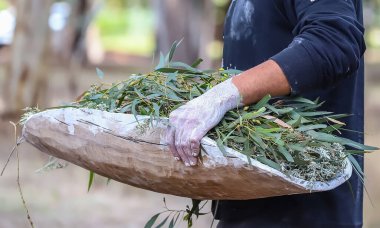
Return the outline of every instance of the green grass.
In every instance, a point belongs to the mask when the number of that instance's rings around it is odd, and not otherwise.
[[[3,10],[9,7],[9,4],[5,1],[0,1],[0,10]]]
[[[101,41],[106,51],[113,51],[122,52],[139,55],[150,56],[153,54],[155,48],[154,31],[153,10],[144,8],[138,6],[127,8],[119,8],[106,6],[99,14],[95,21],[97,27],[100,29]]]

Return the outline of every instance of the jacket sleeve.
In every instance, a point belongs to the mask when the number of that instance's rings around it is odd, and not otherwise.
[[[292,90],[292,94],[298,94],[307,91],[329,87],[337,83],[340,79],[351,76],[358,68],[360,63],[360,59],[365,50],[365,44],[363,35],[364,29],[358,20],[353,0],[284,0],[285,10],[288,15],[292,14],[294,19],[293,41],[289,46],[271,58],[273,60],[279,64],[287,78]]]

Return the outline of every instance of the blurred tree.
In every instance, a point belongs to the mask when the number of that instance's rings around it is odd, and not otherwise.
[[[4,85],[4,92],[3,97],[7,98],[5,102],[8,112],[16,114],[26,107],[36,106],[45,107],[48,105],[47,89],[49,76],[49,69],[52,63],[59,64],[59,66],[64,67],[68,77],[67,81],[70,92],[74,97],[77,92],[77,78],[79,69],[86,60],[85,40],[85,36],[87,29],[97,10],[98,4],[93,0],[84,0],[66,1],[69,5],[70,11],[68,18],[60,35],[59,42],[51,42],[53,34],[49,27],[50,14],[54,0],[15,0],[14,3],[17,13],[14,37],[11,47],[11,57],[9,65],[7,67],[7,76]],[[50,24],[53,30],[54,25]]]
[[[13,113],[17,113],[26,106],[32,106],[38,104],[42,104],[46,103],[47,76],[48,66],[46,63],[49,57],[48,50],[49,29],[48,24],[49,13],[52,0],[16,0],[15,4],[17,15],[15,32],[13,42],[11,46],[11,60],[7,70],[4,92],[3,96],[6,98],[5,103],[8,110]]]
[[[211,62],[210,58],[207,58],[207,45],[214,40],[215,26],[215,8],[213,2],[209,0],[190,0],[186,1],[174,0],[151,0],[151,4],[152,4],[156,14],[156,23],[157,45],[156,50],[165,52],[169,50],[172,43],[176,40],[184,38],[181,45],[176,53],[175,58],[185,62],[190,63],[200,56],[205,58],[203,65],[205,67],[211,67]]]
[[[87,61],[85,37],[90,24],[94,18],[97,12],[100,5],[97,1],[91,0],[78,0],[74,1],[70,1],[71,5],[71,11],[68,25],[65,29],[66,39],[66,51],[62,50],[65,55],[65,64],[68,68],[68,77],[69,89],[71,94],[78,94],[77,87],[77,80],[78,73],[83,64]]]

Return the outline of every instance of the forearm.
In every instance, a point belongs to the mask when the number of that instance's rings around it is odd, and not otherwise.
[[[269,60],[265,62],[244,72],[237,76],[232,79],[233,84],[237,87],[243,99],[243,103],[246,105],[254,103],[258,101],[263,97],[268,94],[272,96],[284,96],[290,94],[290,86],[287,79],[279,65],[273,60]]]

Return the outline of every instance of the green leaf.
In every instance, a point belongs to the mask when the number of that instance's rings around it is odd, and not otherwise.
[[[255,109],[259,109],[265,106],[271,98],[272,97],[268,94],[269,95],[264,96],[259,102],[254,105],[254,107]]]
[[[230,139],[237,143],[243,143],[247,141],[249,139],[245,137],[233,136],[232,136],[228,138],[230,138]]]
[[[137,90],[137,87],[134,87],[134,90],[137,95],[141,98],[145,98],[145,97],[141,92],[138,88]]]
[[[172,59],[176,49],[180,44],[182,42],[183,38],[179,41],[174,41],[171,47],[169,52],[165,58],[166,63],[170,63]]]
[[[313,130],[309,130],[309,131],[305,132],[314,139],[326,142],[337,143],[339,143],[341,140],[336,136],[330,134],[319,132],[317,132]]]
[[[88,188],[88,192],[89,192],[91,187],[93,183],[94,177],[94,172],[92,171],[90,171],[89,176]]]
[[[323,124],[317,124],[315,125],[308,125],[302,126],[296,129],[298,131],[302,132],[310,130],[320,129],[327,128],[327,125]]]
[[[92,96],[88,99],[91,100],[96,100],[104,96],[102,95],[104,94],[96,94]]]
[[[294,108],[288,107],[285,108],[277,109],[278,113],[281,115],[288,113],[294,110]]]
[[[365,145],[351,140],[349,139],[342,138],[338,137],[341,139],[341,144],[345,145],[361,150],[370,151],[379,150],[379,148],[378,147],[370,146]]]
[[[286,148],[282,146],[278,146],[278,151],[285,157],[287,161],[292,162],[294,162],[294,160],[290,153],[286,150]]]
[[[167,216],[160,224],[155,227],[157,228],[161,228],[167,221],[170,216]]]
[[[324,141],[324,142],[339,143],[343,145],[345,145],[361,150],[367,150],[371,151],[374,150],[378,150],[378,148],[377,147],[369,146],[363,145],[365,144],[358,143],[349,139],[339,137],[329,134],[321,132],[317,132],[313,130],[312,130],[305,132],[313,138],[317,140]]]
[[[345,125],[335,124],[333,125],[331,125],[321,130],[321,132],[328,133],[335,132],[333,131],[338,131],[340,128],[344,126]]]
[[[146,99],[151,100],[155,98],[157,98],[163,95],[159,93],[154,93],[152,94],[151,94],[147,96],[146,95]]]
[[[338,119],[348,117],[353,115],[347,114],[334,114],[332,115],[324,116],[327,118],[328,117],[332,119]]]
[[[305,117],[318,116],[331,114],[333,112],[320,111],[317,111],[313,112],[298,112],[298,114]]]
[[[120,109],[120,113],[127,113],[125,112],[129,111],[129,109],[130,109],[132,105],[130,104],[128,105],[127,105]]]
[[[269,104],[265,105],[266,108],[278,115],[279,115],[278,109],[273,106]]]
[[[104,79],[104,72],[98,68],[96,68],[96,71],[97,75],[100,79]]]
[[[138,100],[133,100],[132,105],[132,110],[131,110],[133,115],[134,115],[135,118],[137,122],[139,122],[137,116],[138,114],[136,110],[136,105],[140,103],[139,102]]]
[[[190,66],[190,65],[180,62],[171,62],[169,65],[169,67],[176,67],[174,68],[178,67],[183,68],[191,72],[199,72],[201,71],[195,68]]]
[[[200,210],[199,206],[201,202],[201,200],[193,199],[192,200],[192,207],[191,212],[197,216],[198,218],[200,211]]]
[[[364,173],[361,167],[353,156],[349,154],[348,157],[351,163],[354,167],[359,173],[362,177],[364,177]]]
[[[256,157],[257,160],[262,163],[266,165],[279,171],[281,171],[281,169],[280,165],[264,157]]]
[[[305,149],[303,145],[295,143],[296,144],[287,144],[287,147],[292,150],[295,151],[304,152],[304,148]]]
[[[236,75],[242,73],[242,72],[241,70],[233,69],[225,69],[227,70],[223,70],[219,72],[223,74],[227,74]]]
[[[174,215],[171,220],[169,224],[168,228],[174,228],[175,222],[175,216],[177,215]]]
[[[169,225],[169,228],[174,228],[174,227],[177,222],[180,215],[180,213],[179,213],[175,216],[173,216],[173,218]]]
[[[166,94],[171,100],[176,101],[180,101],[178,102],[184,101],[183,99],[178,96],[177,95],[176,93],[171,90],[168,90]]]
[[[155,111],[155,116],[158,117],[160,116],[159,109],[160,111],[160,105],[159,107],[157,103],[153,103],[154,113]]]
[[[167,82],[174,81],[178,80],[177,79],[178,72],[176,71],[177,72],[169,73],[167,75]]]
[[[162,53],[161,51],[160,53],[160,58],[159,63],[156,67],[155,69],[157,70],[158,69],[165,67],[165,58],[163,54]]]
[[[221,139],[219,137],[216,141],[217,145],[219,149],[223,154],[225,156],[227,156],[227,152],[225,148]]]
[[[200,63],[203,62],[203,59],[199,58],[195,60],[191,65],[191,67],[196,68],[198,66],[199,66]]]
[[[148,222],[145,224],[144,228],[151,228],[154,224],[161,213],[159,213],[150,218]]]
[[[243,115],[242,118],[243,120],[252,119],[256,118],[257,117],[262,115],[266,110],[266,108],[264,107],[259,108],[257,111],[253,112],[250,112]]]
[[[287,122],[289,123],[287,124],[289,124],[294,128],[298,127],[299,126],[300,126],[302,120],[302,116],[298,116],[300,117],[292,123]]]
[[[156,68],[155,70],[156,72],[169,73],[176,73],[174,72],[181,73],[191,73],[193,72],[185,69],[178,68],[168,67],[159,67],[161,68]]]
[[[345,150],[346,153],[353,154],[364,155],[362,154],[368,153],[368,152],[361,150]]]
[[[264,142],[261,137],[255,134],[249,134],[249,135],[259,147],[265,150],[266,148],[267,150],[268,145],[264,143]]]
[[[165,85],[168,87],[172,90],[176,92],[188,93],[187,92],[189,91],[182,89],[181,89],[177,87],[172,83],[169,82]]]
[[[315,102],[305,98],[301,97],[297,97],[295,98],[291,98],[290,101],[294,101],[304,103],[315,105]]]

